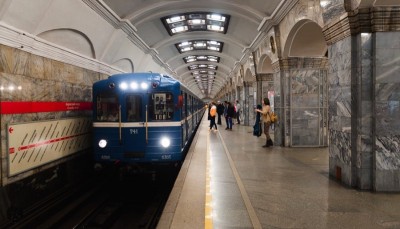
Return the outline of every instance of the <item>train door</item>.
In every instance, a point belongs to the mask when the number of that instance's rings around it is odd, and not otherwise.
[[[184,98],[185,104],[184,102],[185,118],[185,142],[188,141],[188,132],[189,128],[188,117],[188,108],[189,104],[188,103],[188,97],[187,93],[184,94]]]
[[[139,158],[144,157],[146,137],[146,132],[145,128],[143,124],[145,121],[145,112],[143,104],[145,104],[143,96],[139,94],[131,94],[126,96],[125,104],[126,108],[125,110],[125,114],[122,114],[122,117],[125,117],[125,128],[123,128],[124,144],[124,153],[126,158]]]
[[[190,105],[191,121],[191,129],[190,127],[191,131],[190,131],[191,133],[190,134],[191,136],[194,131],[195,126],[194,122],[195,118],[194,115],[194,111],[193,106],[194,108],[193,100],[194,102],[193,97],[194,96],[190,95]]]

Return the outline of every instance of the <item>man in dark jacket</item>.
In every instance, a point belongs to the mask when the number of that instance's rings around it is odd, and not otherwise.
[[[233,120],[234,115],[235,111],[234,105],[230,102],[228,102],[227,115],[227,128],[225,129],[230,130],[232,130]]]
[[[221,117],[224,113],[224,106],[219,100],[217,106],[217,111],[218,117],[217,124],[220,125],[222,124]]]

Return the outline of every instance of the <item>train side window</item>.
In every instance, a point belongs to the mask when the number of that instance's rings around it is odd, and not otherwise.
[[[128,95],[126,99],[126,112],[127,121],[130,122],[136,122],[141,121],[141,97],[138,95]]]
[[[113,94],[99,94],[96,99],[96,121],[98,121],[113,122],[118,121],[119,117],[118,112],[119,108],[118,99],[117,95]]]
[[[173,118],[174,108],[173,97],[171,93],[153,93],[150,98],[149,117],[154,120],[170,120]]]
[[[190,94],[188,97],[188,116],[192,115],[192,97]]]

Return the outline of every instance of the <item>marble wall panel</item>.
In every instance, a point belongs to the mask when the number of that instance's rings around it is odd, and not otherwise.
[[[350,186],[351,180],[351,167],[347,166],[344,162],[336,157],[330,157],[329,160],[329,175],[337,179],[347,186]],[[337,177],[337,175],[340,175],[340,177]],[[340,169],[340,172],[337,171]]]
[[[29,58],[32,54],[10,47],[2,45],[0,45],[0,72],[8,73],[18,75],[23,75]]]
[[[318,107],[319,103],[319,94],[294,94],[292,98],[292,108],[305,107]]]
[[[291,112],[290,108],[291,104],[290,78],[291,78],[290,73],[291,72],[286,70],[282,71],[283,77],[280,79],[285,81],[281,81],[282,89],[283,96],[281,96],[281,99],[283,99],[282,108],[282,112],[284,115],[284,120],[283,131],[283,135],[285,143],[284,142],[285,146],[287,146],[291,145],[291,122],[290,118],[291,116]]]
[[[376,67],[375,74],[375,130],[376,136],[375,140],[376,148],[376,169],[393,171],[400,170],[400,89],[400,67],[399,69],[400,61],[399,55],[400,51],[400,32],[377,32],[375,35],[375,63]],[[391,188],[393,181],[381,185]]]
[[[357,187],[362,190],[371,190],[372,185],[371,172],[371,168],[361,168],[357,170],[357,183],[358,183]]]
[[[362,137],[364,136],[359,136],[357,140],[358,142],[356,143],[360,146],[358,151],[357,152],[357,165],[356,163],[357,168],[366,169],[370,168],[369,169],[373,168],[373,156],[371,152],[372,152],[372,140],[370,136]],[[370,173],[369,176],[371,175]]]
[[[344,2],[343,0],[326,0],[328,1],[323,1],[322,8],[323,8],[323,12],[322,14],[324,23],[327,24],[332,22],[332,21],[340,16],[345,13]]]
[[[282,89],[284,96],[284,102],[283,112],[285,120],[284,135],[286,145],[297,146],[321,146],[327,144],[327,112],[323,111],[327,109],[327,85],[322,85],[327,83],[326,71],[321,69],[301,68],[292,68],[294,69],[285,70],[281,72],[285,77],[281,78],[281,85],[285,85]]]
[[[394,192],[398,192],[400,189],[400,170],[398,169],[389,170],[385,169],[383,170],[377,169],[375,172],[375,182],[374,186],[376,191]]]
[[[331,158],[335,158],[344,163],[342,164],[351,167],[351,138],[350,133],[346,133],[338,131],[332,130],[330,129],[329,133],[330,143],[329,148],[330,148],[329,152]]]
[[[360,119],[359,122],[361,125],[362,126],[358,127],[359,134],[363,136],[364,138],[367,136],[369,136],[369,138],[372,138],[373,121],[372,106],[372,102],[370,101],[362,101],[360,107],[362,115],[359,119]]]
[[[44,58],[39,56],[34,55],[30,55],[27,61],[27,62],[23,76],[30,77],[39,79],[43,79],[45,78],[43,72],[45,71]]]
[[[0,45],[0,84],[4,89],[0,91],[0,95],[1,101],[50,101],[54,102],[61,101],[69,101],[90,102],[92,99],[92,86],[93,82],[106,78],[108,75],[102,74],[38,56],[10,47]],[[6,157],[8,153],[6,146],[6,126],[10,123],[24,123],[28,122],[59,119],[75,117],[91,117],[91,111],[65,111],[61,112],[46,112],[21,114],[1,115],[1,163],[2,171],[7,171]],[[22,174],[16,179],[21,179],[33,173],[28,171],[26,174]],[[14,86],[15,90],[8,90],[9,86]],[[2,177],[3,184],[9,179]],[[2,173],[5,177],[7,173]]]
[[[340,41],[339,41],[333,45],[329,46],[328,50],[329,56],[329,70],[328,68],[329,73],[339,72],[341,70],[347,70],[351,68],[351,49],[352,45],[351,41],[351,37],[348,37],[344,39]]]
[[[370,119],[372,110],[371,104],[373,97],[373,83],[372,70],[373,72],[372,65],[372,43],[371,34],[364,33],[360,35],[360,57],[359,55],[360,61],[360,71],[359,69],[361,79],[359,83],[361,88],[360,95],[361,105],[362,118],[366,119],[366,114]],[[362,122],[364,127],[366,123]]]
[[[303,108],[305,109],[292,109],[292,146],[316,146],[320,145],[320,139],[319,135],[321,131],[319,129],[319,109],[313,109],[307,108],[309,109]]]
[[[352,166],[351,153],[351,100],[352,102],[351,91],[352,54],[351,52],[352,42],[351,38],[346,38],[338,42],[329,46],[329,63],[328,78],[327,80],[329,89],[328,94],[328,111],[329,144],[330,167],[330,174],[336,175],[336,166],[340,167],[342,172],[341,177],[342,181],[347,185],[351,185],[352,176],[351,171]]]
[[[282,98],[281,85],[281,73],[279,72],[273,74],[274,80],[274,89],[275,93],[274,98],[274,112],[278,115],[279,119],[277,123],[274,126],[274,144],[277,145],[283,145],[284,143],[284,138],[283,136],[285,123],[285,119],[284,112],[282,104],[283,102]]]

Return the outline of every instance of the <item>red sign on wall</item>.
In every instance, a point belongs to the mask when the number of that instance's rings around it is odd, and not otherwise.
[[[92,102],[31,102],[24,102],[6,101],[2,101],[0,104],[0,114],[16,114],[27,113],[50,112],[69,111],[76,110],[92,110]]]

